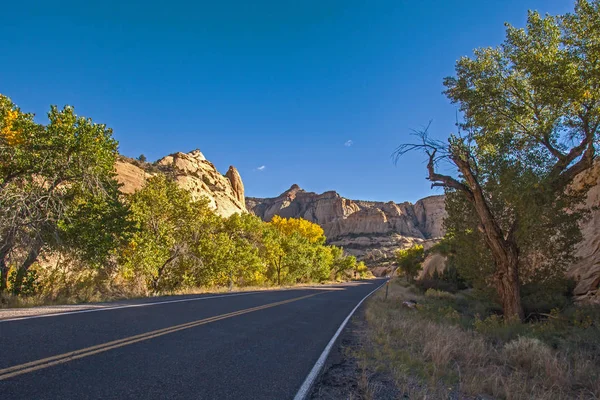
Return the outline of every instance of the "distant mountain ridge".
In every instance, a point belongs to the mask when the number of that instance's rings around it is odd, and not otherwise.
[[[379,264],[391,258],[396,250],[421,243],[427,245],[444,234],[442,223],[445,216],[444,196],[430,196],[413,203],[407,202],[402,203],[355,200],[344,198],[334,191],[328,191],[321,194],[305,191],[295,184],[275,198],[246,197],[246,208],[265,221],[270,221],[275,214],[284,217],[303,218],[322,226],[330,243],[344,247],[347,252],[370,264]]]

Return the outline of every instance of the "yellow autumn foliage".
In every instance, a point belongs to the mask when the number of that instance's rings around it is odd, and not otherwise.
[[[5,141],[9,146],[14,146],[22,143],[22,132],[19,130],[14,128],[14,122],[19,118],[19,112],[16,110],[11,109],[7,110],[0,123],[0,135]]]
[[[307,220],[300,218],[285,218],[275,215],[269,223],[278,229],[278,230],[287,235],[291,235],[295,232],[308,239],[310,243],[323,243],[325,240],[324,231],[320,226]]]

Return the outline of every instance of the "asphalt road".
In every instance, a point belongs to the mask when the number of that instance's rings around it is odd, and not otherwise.
[[[292,399],[339,326],[359,301],[384,282],[380,279],[327,287],[251,293],[217,297],[203,296],[160,298],[164,303],[85,313],[77,313],[12,321],[0,321],[0,396],[2,400],[21,399]]]

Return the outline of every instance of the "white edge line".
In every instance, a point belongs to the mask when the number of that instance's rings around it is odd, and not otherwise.
[[[265,293],[263,291],[255,291],[253,292],[247,292],[230,294],[211,296],[190,298],[158,302],[144,303],[132,304],[102,308],[96,308],[73,311],[59,312],[44,314],[4,319],[0,319],[0,323],[7,322],[49,317],[53,317],[83,313],[115,310],[119,309],[141,307],[157,305],[191,301],[207,300],[210,299],[228,297]]]
[[[294,400],[304,400],[309,393],[316,379],[321,371],[330,352],[337,339],[355,312],[365,300],[382,287],[389,281],[387,280],[382,284],[368,294],[355,306],[342,323],[327,345],[304,381],[294,398]]]

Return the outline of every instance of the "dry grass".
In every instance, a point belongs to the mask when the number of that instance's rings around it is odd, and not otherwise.
[[[391,284],[387,302],[383,298],[383,293],[379,293],[367,303],[366,316],[370,328],[369,332],[373,345],[362,350],[361,358],[373,367],[385,370],[392,374],[397,384],[409,398],[487,398],[512,399],[600,399],[600,355],[577,347],[574,343],[567,343],[555,349],[539,339],[532,337],[516,337],[503,342],[478,331],[462,326],[457,311],[450,306],[437,308],[439,318],[433,318],[429,303],[433,296],[437,302],[450,297],[439,293],[429,293],[427,297],[417,294],[409,288],[396,284]],[[402,307],[401,302],[410,298],[420,303],[419,309],[413,310]]]
[[[160,296],[177,295],[212,294],[232,292],[267,291],[330,285],[342,283],[338,281],[327,281],[320,283],[303,283],[291,285],[274,286],[270,285],[256,286],[235,286],[230,290],[227,286],[201,287],[190,287],[178,290],[158,293],[152,293],[148,291],[143,281],[136,282],[131,280],[124,282],[117,277],[110,279],[93,270],[84,270],[75,272],[52,271],[45,274],[41,280],[45,283],[39,289],[37,294],[30,296],[14,296],[9,293],[0,294],[0,308],[23,308],[40,306],[67,305],[116,301]]]

